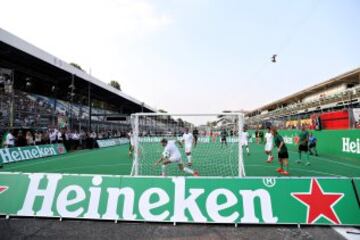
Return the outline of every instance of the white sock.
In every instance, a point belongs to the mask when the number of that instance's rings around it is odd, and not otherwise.
[[[249,153],[249,147],[246,147],[246,152]]]
[[[161,166],[162,176],[166,176],[166,165],[163,165]]]
[[[192,162],[191,155],[189,155],[187,156],[188,162],[189,163],[191,163]]]
[[[187,167],[184,167],[183,171],[184,169],[184,172],[191,174],[194,174],[194,171],[191,169]]]

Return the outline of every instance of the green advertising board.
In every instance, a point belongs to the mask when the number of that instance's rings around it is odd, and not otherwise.
[[[130,177],[103,175],[77,175],[34,173],[0,173],[0,215],[71,218],[107,220],[142,221],[173,222],[205,223],[297,224],[354,225],[360,225],[360,210],[351,180],[347,178],[207,178],[185,177]]]
[[[116,138],[112,139],[107,139],[97,140],[97,145],[98,143],[99,148],[111,147],[114,146],[123,145],[129,143],[129,140],[126,138]]]
[[[341,158],[360,159],[360,129],[351,129],[347,130],[334,130],[310,131],[317,139],[317,149],[320,155],[324,154]],[[295,150],[297,145],[297,140],[300,130],[278,130],[279,134],[283,137],[284,141],[290,149]],[[255,135],[253,131],[249,131],[253,139]]]
[[[66,152],[66,150],[63,144],[49,144],[47,145],[40,145],[23,147],[3,148],[0,149],[0,164],[5,163],[9,163],[27,160],[46,157],[59,155],[67,153]]]

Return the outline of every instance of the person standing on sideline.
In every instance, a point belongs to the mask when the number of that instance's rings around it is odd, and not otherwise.
[[[316,147],[317,143],[317,139],[311,132],[309,135],[309,151],[310,155],[313,155],[318,156],[317,148]]]
[[[307,166],[310,165],[309,158],[309,132],[307,131],[305,126],[304,125],[301,127],[301,131],[298,136],[299,138],[298,152],[299,154],[299,160],[297,160],[297,162],[299,165],[302,161],[302,153],[303,151],[306,155],[307,160],[306,164]]]

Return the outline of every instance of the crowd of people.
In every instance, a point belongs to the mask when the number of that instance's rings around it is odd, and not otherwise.
[[[126,132],[121,131],[117,130],[106,130],[98,131],[72,130],[65,128],[60,129],[54,128],[50,128],[47,130],[15,130],[5,131],[0,134],[2,141],[2,147],[20,147],[36,145],[47,144],[52,144],[63,143],[67,151],[71,151],[81,149],[91,149],[97,147],[96,140],[122,137],[126,137]]]

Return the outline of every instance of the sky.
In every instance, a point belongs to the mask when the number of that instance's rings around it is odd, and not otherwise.
[[[103,0],[0,0],[1,11],[0,18],[0,27],[67,62],[75,62],[96,78],[105,82],[112,80],[119,81],[124,92],[153,107],[179,113],[214,113],[228,110],[253,109],[360,66],[360,0],[303,0],[299,1],[281,0]],[[271,63],[272,54],[278,54],[277,63]]]

